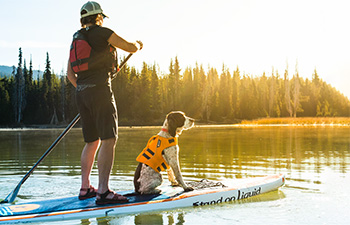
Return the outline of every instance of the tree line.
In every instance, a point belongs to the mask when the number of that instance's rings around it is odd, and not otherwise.
[[[119,124],[124,125],[159,125],[167,113],[173,110],[180,110],[202,122],[209,123],[235,123],[245,119],[254,119],[268,117],[332,117],[341,116],[348,117],[350,113],[350,102],[348,98],[320,78],[315,69],[311,80],[300,77],[297,66],[294,73],[290,76],[288,66],[282,75],[272,70],[268,77],[264,72],[261,76],[253,76],[241,73],[238,67],[231,73],[225,64],[219,73],[216,68],[210,67],[206,71],[203,66],[197,64],[193,67],[181,68],[177,57],[170,60],[169,71],[165,74],[160,74],[156,64],[150,65],[144,62],[140,71],[127,65],[120,71],[112,82],[118,108]],[[71,121],[78,112],[75,105],[75,90],[66,77],[54,74],[51,70],[51,63],[47,52],[46,66],[42,77],[33,78],[32,59],[27,69],[26,60],[22,58],[22,51],[20,47],[18,67],[13,67],[12,77],[0,79],[0,125],[5,126],[51,124],[65,124]]]

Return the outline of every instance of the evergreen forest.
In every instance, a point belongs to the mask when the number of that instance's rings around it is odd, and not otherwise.
[[[224,64],[220,71],[210,67],[206,69],[201,65],[197,64],[193,67],[181,68],[177,57],[170,60],[169,71],[165,74],[159,74],[156,64],[150,65],[144,62],[142,68],[131,67],[127,65],[123,67],[112,82],[117,104],[119,121],[119,125],[160,125],[169,111],[180,110],[203,123],[235,123],[245,120],[270,117],[350,117],[350,102],[348,98],[320,78],[315,69],[311,80],[301,78],[296,65],[293,73],[289,74],[288,65],[283,74],[272,70],[270,74],[254,75],[242,74],[238,67],[231,72]],[[42,77],[33,78],[32,59],[27,69],[26,60],[22,58],[22,51],[20,47],[18,67],[13,67],[12,76],[0,78],[0,126],[5,127],[40,125],[66,125],[78,114],[75,103],[75,88],[71,85],[66,76],[57,75],[52,72],[48,52],[46,59],[46,66]]]

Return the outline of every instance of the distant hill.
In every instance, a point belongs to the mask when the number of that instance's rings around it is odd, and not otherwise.
[[[0,77],[7,77],[11,76],[13,69],[12,67],[8,66],[6,66],[0,65]]]
[[[8,66],[0,65],[0,78],[3,77],[10,77],[12,74],[13,70],[12,66]],[[43,72],[38,70],[34,70],[33,73],[33,78],[36,79],[37,79],[38,74],[42,75],[43,73]]]

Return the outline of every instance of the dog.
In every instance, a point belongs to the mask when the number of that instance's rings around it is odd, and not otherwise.
[[[183,130],[187,130],[193,127],[195,120],[186,116],[182,111],[174,111],[167,114],[167,115],[160,132],[149,140],[146,146],[136,159],[139,163],[135,172],[134,181],[135,192],[139,194],[158,194],[162,191],[156,188],[162,184],[162,178],[161,171],[167,171],[169,182],[170,180],[172,186],[181,186],[186,191],[192,191],[194,188],[186,186],[181,173],[179,163],[179,147],[176,140]]]

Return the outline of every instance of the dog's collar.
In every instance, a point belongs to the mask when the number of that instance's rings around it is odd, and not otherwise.
[[[161,131],[168,132],[168,129],[162,128]]]

